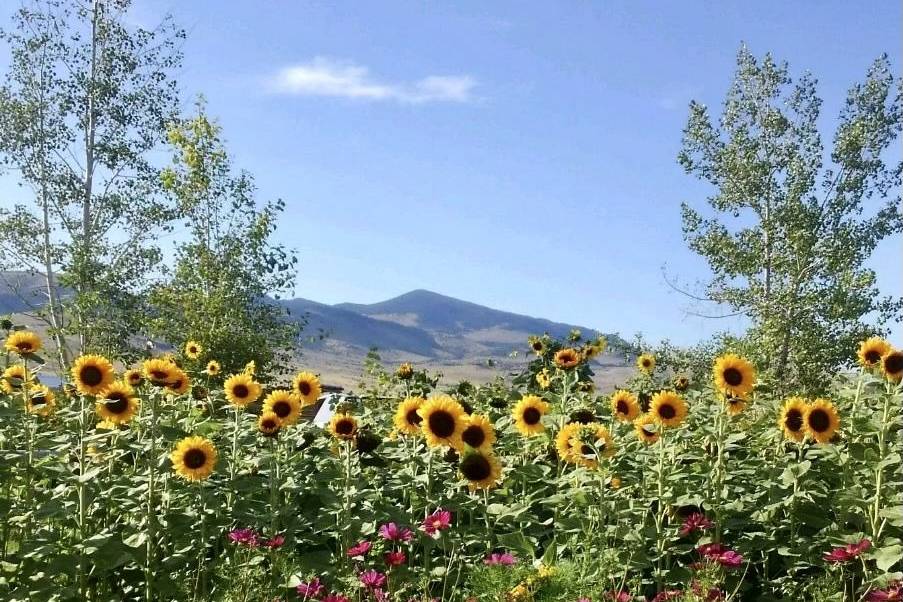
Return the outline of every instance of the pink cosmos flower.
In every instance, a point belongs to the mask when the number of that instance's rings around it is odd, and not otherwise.
[[[726,568],[737,568],[742,564],[744,557],[740,554],[732,550],[727,550],[713,559]]]
[[[243,528],[241,529],[234,529],[228,533],[229,539],[234,543],[251,547],[257,547],[259,544],[257,533],[252,529],[248,528]]]
[[[421,528],[424,532],[431,536],[450,527],[451,523],[451,512],[442,508],[438,508],[431,514],[425,518],[422,523]]]
[[[836,548],[823,555],[823,559],[827,562],[834,564],[838,564],[847,562],[856,558],[863,552],[871,548],[871,541],[868,539],[862,539],[860,542]]]
[[[359,574],[359,581],[365,586],[371,589],[377,589],[382,587],[386,582],[386,575],[373,569],[370,569]]]
[[[702,556],[709,558],[713,558],[718,556],[727,550],[721,544],[717,543],[707,543],[709,544],[704,544],[697,547],[697,552]]]
[[[296,587],[296,590],[298,594],[306,599],[318,599],[323,593],[325,588],[318,578],[314,578],[313,580],[307,582],[303,582]]]
[[[384,554],[384,559],[387,565],[392,566],[400,566],[406,562],[406,556],[404,552],[400,551],[392,551]]]
[[[903,601],[903,582],[898,581],[894,581],[889,583],[887,588],[880,590],[875,590],[869,593],[867,599],[868,602],[898,602]]]
[[[398,526],[394,521],[381,526],[378,532],[380,536],[387,540],[397,542],[401,541],[406,542],[410,541],[413,537],[413,532],[408,528]]]
[[[517,563],[517,558],[510,553],[506,552],[504,553],[494,553],[487,555],[484,559],[484,564],[488,566],[511,566]]]
[[[346,552],[347,557],[362,557],[366,555],[371,549],[372,545],[369,541],[363,540],[349,548]]]
[[[266,541],[263,545],[269,548],[274,549],[281,547],[285,542],[285,536],[281,535],[276,535]]]
[[[681,537],[685,537],[696,531],[704,531],[713,527],[714,526],[711,520],[701,513],[692,513],[684,519],[680,532]]]

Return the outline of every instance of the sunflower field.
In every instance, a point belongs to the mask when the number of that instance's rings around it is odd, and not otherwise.
[[[679,374],[649,353],[636,356],[636,375],[615,392],[601,394],[592,383],[595,358],[605,351],[605,339],[533,337],[526,345],[533,358],[521,374],[478,386],[465,382],[443,389],[435,376],[405,363],[393,371],[375,367],[360,393],[332,396],[329,424],[317,425],[304,410],[323,398],[319,376],[304,371],[291,378],[259,373],[251,363],[239,374],[223,374],[215,350],[190,340],[176,353],[148,357],[134,366],[94,354],[77,358],[58,389],[47,386],[39,336],[15,327],[7,332],[0,404],[0,599],[22,601],[76,600],[373,601],[705,601],[730,600],[891,601],[903,597],[903,481],[900,452],[903,353],[879,338],[862,342],[858,367],[837,375],[826,398],[777,397],[757,375],[756,366],[737,354],[721,354],[706,374]]]

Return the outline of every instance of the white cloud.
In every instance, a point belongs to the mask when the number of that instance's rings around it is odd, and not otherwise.
[[[382,82],[371,77],[368,68],[348,61],[340,61],[324,57],[316,57],[311,61],[283,68],[271,79],[271,90],[276,93],[297,95],[342,97],[369,100],[389,100],[413,104],[429,102],[468,102],[473,100],[473,90],[477,82],[469,75],[453,76],[431,75],[416,81],[405,83]]]

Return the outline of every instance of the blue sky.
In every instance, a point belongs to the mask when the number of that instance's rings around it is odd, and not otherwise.
[[[664,283],[662,270],[687,283],[706,276],[705,264],[685,248],[680,231],[679,205],[684,199],[701,207],[708,189],[683,172],[675,160],[690,98],[718,107],[729,84],[738,45],[744,40],[758,56],[769,50],[789,61],[794,74],[809,69],[820,79],[826,140],[847,88],[882,51],[892,53],[898,74],[902,8],[896,0],[864,3],[762,1],[746,3],[680,2],[252,2],[137,0],[132,19],[149,26],[169,11],[189,32],[180,80],[189,109],[192,95],[202,92],[222,125],[237,165],[255,174],[262,199],[282,197],[288,206],[279,238],[299,251],[301,260],[296,295],[324,302],[373,302],[421,287],[490,306],[611,331],[690,343],[719,328],[738,328],[736,323],[687,317],[687,302]],[[903,293],[900,238],[885,243],[873,261],[885,293]]]

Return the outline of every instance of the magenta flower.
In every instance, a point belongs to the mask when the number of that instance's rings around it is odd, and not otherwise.
[[[727,568],[737,568],[742,564],[744,557],[740,554],[732,550],[727,550],[715,558],[718,563]]]
[[[652,600],[652,602],[664,602],[678,598],[682,597],[685,593],[681,590],[664,590],[656,595]]]
[[[823,555],[823,559],[827,562],[834,564],[844,563],[852,560],[856,558],[863,552],[867,551],[871,547],[871,543],[869,539],[863,539],[856,543],[836,548]]]
[[[427,534],[432,536],[450,527],[451,523],[451,512],[442,508],[438,508],[423,520],[421,528]]]
[[[266,541],[263,545],[268,548],[275,549],[281,547],[285,542],[285,536],[281,535],[276,535]]]
[[[370,569],[359,574],[359,579],[362,584],[368,588],[373,589],[381,588],[386,582],[386,575],[375,570]]]
[[[903,601],[903,582],[898,581],[894,581],[888,584],[887,588],[879,590],[875,590],[869,593],[867,599],[868,602],[898,602]]]
[[[413,537],[413,532],[408,528],[398,526],[394,521],[381,526],[378,532],[381,537],[387,540],[397,542],[401,541],[406,542],[410,541]]]
[[[234,543],[251,547],[257,547],[259,543],[257,534],[253,529],[247,528],[243,528],[241,529],[234,529],[228,533],[229,539]]]
[[[681,537],[685,537],[697,531],[704,531],[713,527],[713,522],[702,513],[692,513],[684,519],[680,532]]]
[[[363,540],[346,550],[346,555],[353,558],[356,557],[362,557],[366,555],[371,549],[372,545],[369,541]]]
[[[318,599],[323,593],[325,588],[318,578],[314,578],[313,580],[299,584],[296,588],[297,593],[307,599]]]
[[[484,564],[488,566],[511,566],[517,563],[517,558],[513,555],[507,552],[503,553],[494,553],[490,554],[484,558]]]
[[[709,558],[715,558],[727,550],[721,544],[717,543],[707,543],[709,544],[704,544],[697,547],[697,552],[702,556]]]
[[[387,565],[392,566],[400,566],[406,562],[406,556],[404,552],[400,551],[392,551],[384,554],[384,559]]]

